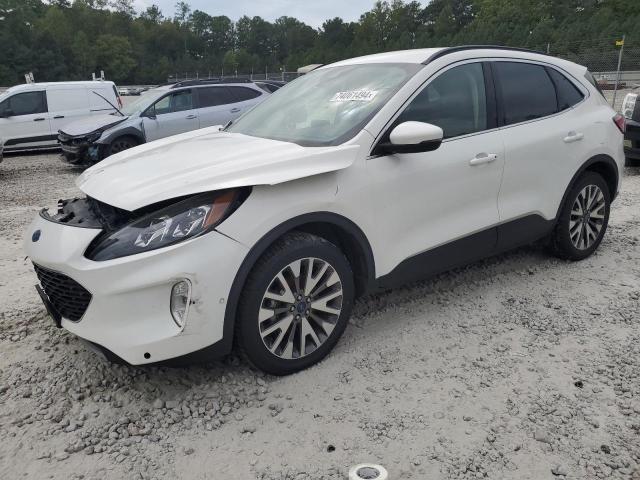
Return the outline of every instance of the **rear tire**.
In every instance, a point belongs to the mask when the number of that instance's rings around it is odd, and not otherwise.
[[[598,248],[607,229],[610,210],[611,198],[608,186],[603,177],[596,173],[588,171],[578,178],[568,194],[550,238],[550,248],[552,253],[559,258],[571,260],[581,260],[588,257]]]
[[[257,368],[274,375],[287,375],[306,368],[320,361],[332,350],[344,331],[351,313],[355,291],[352,271],[349,263],[339,248],[321,237],[301,232],[292,232],[285,235],[266,251],[253,268],[248,278],[239,302],[235,339],[241,353]]]

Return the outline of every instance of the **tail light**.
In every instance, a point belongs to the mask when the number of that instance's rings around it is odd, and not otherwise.
[[[613,118],[613,121],[616,125],[620,131],[620,132],[624,134],[626,130],[626,121],[624,116],[620,114],[616,114]]]

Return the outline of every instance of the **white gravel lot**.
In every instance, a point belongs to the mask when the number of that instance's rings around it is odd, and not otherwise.
[[[23,231],[40,208],[77,194],[73,181],[79,172],[59,162],[56,154],[9,156],[0,167],[0,479],[226,479],[346,479],[349,466],[366,461],[379,462],[388,468],[391,480],[468,478],[539,479],[629,478],[640,480],[640,212],[640,169],[626,169],[621,194],[613,205],[610,228],[596,256],[578,263],[559,262],[537,247],[525,248],[400,289],[359,300],[353,320],[333,353],[322,364],[293,376],[278,379],[255,372],[233,355],[213,364],[180,369],[123,367],[105,363],[68,332],[56,329],[46,315],[33,287],[37,279],[21,247]]]

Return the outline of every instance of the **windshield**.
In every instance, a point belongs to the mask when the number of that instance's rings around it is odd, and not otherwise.
[[[258,137],[290,142],[305,146],[329,146],[343,143],[356,135],[380,109],[422,66],[413,64],[360,64],[321,69],[299,78],[279,90],[239,119],[229,127],[227,131]]]
[[[154,103],[158,99],[168,91],[166,90],[151,90],[141,95],[137,100],[124,106],[120,109],[122,113],[126,116],[132,116],[141,113]]]

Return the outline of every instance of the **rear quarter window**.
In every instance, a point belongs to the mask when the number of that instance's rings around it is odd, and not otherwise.
[[[572,107],[583,100],[584,96],[580,90],[565,76],[553,68],[546,68],[556,87],[558,104],[558,110],[562,111]]]
[[[598,91],[604,98],[606,98],[600,86],[594,76],[591,72],[587,71],[585,75],[585,77]]]
[[[231,86],[227,87],[231,94],[234,98],[236,102],[240,102],[249,100],[253,99],[262,95],[262,93],[256,90],[250,88],[244,87],[239,87]]]

